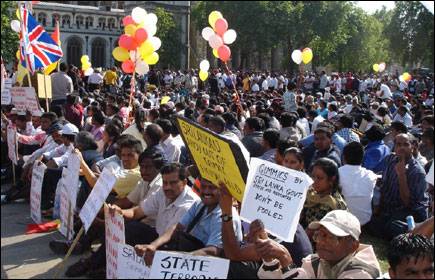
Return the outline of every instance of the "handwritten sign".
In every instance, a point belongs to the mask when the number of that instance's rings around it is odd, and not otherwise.
[[[34,223],[40,224],[42,220],[41,215],[41,196],[42,186],[44,175],[46,169],[46,165],[38,161],[36,161],[33,166],[32,174],[31,187],[30,198],[30,202],[31,218],[36,222]]]
[[[181,117],[177,117],[177,123],[184,142],[190,153],[202,177],[218,186],[220,181],[223,181],[227,186],[230,192],[238,201],[242,201],[244,190],[249,169],[246,161],[239,146],[232,141],[222,137],[191,122],[191,121]]]
[[[14,104],[18,111],[24,111],[29,110],[32,114],[40,112],[40,107],[38,99],[37,100],[35,89],[32,87],[12,87],[10,91],[11,91],[12,100],[12,104]]]
[[[59,187],[61,188],[60,203],[60,217],[61,223],[59,229],[60,233],[65,236],[69,240],[73,239],[74,232],[73,213],[75,206],[75,202],[71,201],[69,195],[67,183],[68,173],[68,168],[63,168],[62,174],[62,178],[60,179],[60,183]]]
[[[116,178],[113,174],[110,168],[104,168],[101,174],[92,190],[80,212],[79,216],[83,223],[86,232],[87,232],[106,199],[113,187],[116,181]]]
[[[286,168],[270,162],[254,158],[251,161],[251,166],[248,178],[247,188],[245,194],[242,205],[241,214],[242,219],[249,222],[259,219],[264,223],[266,229],[272,234],[288,242],[293,242],[301,211],[305,201],[308,188],[313,182],[307,174]]]
[[[125,244],[125,234],[124,219],[120,214],[116,213],[113,215],[111,215],[107,206],[104,207],[105,221],[106,255],[106,279],[118,279],[118,274],[117,275],[118,267],[118,244]],[[123,276],[119,278],[125,278]]]
[[[37,75],[38,96],[40,98],[52,98],[52,90],[51,77],[48,75],[46,75],[39,73]]]
[[[3,105],[7,105],[11,104],[12,99],[10,90],[12,87],[12,79],[6,78],[8,79],[2,79],[2,86],[3,84],[1,91],[1,104]]]
[[[68,182],[67,186],[69,197],[74,206],[73,209],[75,209],[76,201],[79,188],[79,183],[80,163],[80,159],[77,154],[73,153],[71,153],[71,154],[68,158],[67,165],[68,171],[66,179],[65,183],[66,182]]]
[[[171,252],[157,251],[154,257],[149,279],[223,279],[227,279],[229,267],[229,259],[224,259],[212,257],[203,257],[186,254]]]
[[[16,165],[17,165],[18,156],[17,155],[17,141],[16,128],[12,126],[8,125],[7,130],[7,134],[8,152],[8,156],[11,161]]]
[[[135,250],[132,246],[125,244],[118,243],[118,279],[149,279],[150,272],[150,268],[145,264],[144,259],[136,254]]]

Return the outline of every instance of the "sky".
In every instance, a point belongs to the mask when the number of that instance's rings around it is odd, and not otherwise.
[[[396,6],[395,5],[394,1],[356,1],[357,5],[361,7],[363,9],[370,14],[372,14],[377,10],[381,9],[384,5],[387,9],[388,10],[392,9]],[[419,1],[424,5],[425,5],[432,14],[434,13],[434,2],[432,1]]]

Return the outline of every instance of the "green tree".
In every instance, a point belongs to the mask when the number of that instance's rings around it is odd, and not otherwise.
[[[158,50],[159,56],[159,65],[165,67],[180,68],[180,51],[183,47],[180,41],[180,27],[176,23],[173,15],[162,8],[156,8],[155,13],[158,17],[157,28],[157,36],[161,39],[162,43],[162,47]]]
[[[16,51],[18,50],[19,40],[18,34],[13,31],[10,26],[11,20],[15,19],[15,15],[13,15],[11,11],[15,11],[14,7],[16,7],[16,1],[1,1],[1,54],[6,64],[15,60]]]

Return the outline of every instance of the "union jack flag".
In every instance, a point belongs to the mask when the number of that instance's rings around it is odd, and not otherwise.
[[[61,59],[63,55],[62,49],[61,48],[27,10],[21,7],[22,29],[20,33],[20,60],[22,65],[34,73],[36,69],[43,68]],[[29,66],[27,66],[27,61],[29,62]]]

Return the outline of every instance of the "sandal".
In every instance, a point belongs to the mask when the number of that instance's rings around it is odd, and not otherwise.
[[[91,267],[91,262],[89,258],[85,259],[83,258],[78,261],[78,262],[74,264],[69,267],[68,268],[65,273],[65,276],[70,277],[79,277],[83,276],[88,272],[90,271]]]

